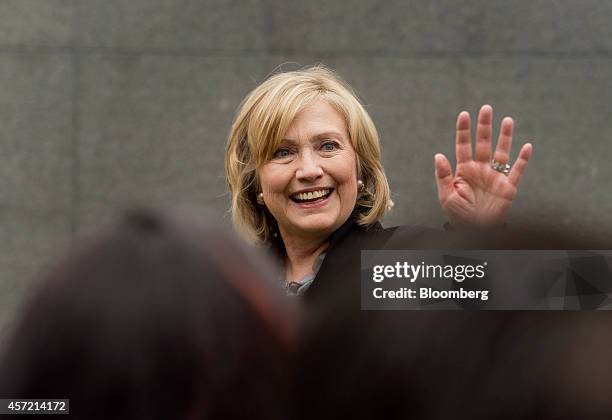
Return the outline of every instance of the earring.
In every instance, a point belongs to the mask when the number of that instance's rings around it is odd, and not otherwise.
[[[358,191],[362,191],[363,190],[365,186],[362,180],[359,179],[357,182],[357,185]]]
[[[260,205],[264,205],[265,203],[263,197],[263,192],[259,192],[261,193],[257,194],[257,199],[256,199],[258,204]]]

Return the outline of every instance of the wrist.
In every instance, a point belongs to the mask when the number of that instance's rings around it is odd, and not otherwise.
[[[473,224],[459,223],[448,221],[443,224],[444,231],[449,232],[467,232],[484,231],[505,230],[507,227],[507,222],[498,223],[492,224]]]

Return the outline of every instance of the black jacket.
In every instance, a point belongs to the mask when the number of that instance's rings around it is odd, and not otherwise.
[[[313,302],[336,293],[354,293],[359,297],[361,266],[361,250],[367,250],[416,249],[429,247],[428,243],[433,243],[433,239],[439,236],[440,232],[431,228],[416,226],[400,226],[384,229],[379,222],[367,229],[358,225],[352,216],[345,224],[332,234],[325,258],[319,270],[313,283],[304,295],[304,301]]]

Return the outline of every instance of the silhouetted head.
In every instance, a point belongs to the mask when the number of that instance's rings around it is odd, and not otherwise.
[[[274,274],[263,257],[222,230],[182,223],[160,213],[139,211],[128,214],[120,226],[75,250],[48,273],[26,304],[6,349],[0,369],[0,394],[2,398],[70,398],[72,418],[181,419],[214,418],[285,418],[283,399],[285,358],[292,346],[294,319]]]

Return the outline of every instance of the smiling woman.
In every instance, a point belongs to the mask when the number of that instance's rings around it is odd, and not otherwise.
[[[261,166],[259,176],[263,200],[268,210],[277,222],[279,231],[287,250],[317,249],[326,242],[327,238],[347,220],[355,207],[357,196],[357,178],[356,155],[350,142],[343,118],[326,102],[319,100],[298,113],[289,127],[277,151],[272,158]],[[308,273],[308,260],[306,265],[297,270],[293,267],[287,267],[287,280],[298,280]]]
[[[232,199],[232,217],[236,228],[252,241],[268,245],[277,251],[284,264],[286,283],[301,294],[312,284],[330,283],[321,279],[339,275],[353,275],[345,269],[359,267],[360,250],[385,248],[391,236],[404,238],[404,246],[422,237],[427,229],[411,227],[383,229],[378,221],[392,206],[388,183],[382,166],[379,137],[371,119],[351,89],[329,69],[319,66],[303,70],[278,74],[263,82],[244,99],[230,132],[225,159],[227,179]],[[512,136],[513,120],[504,118],[493,162],[491,157],[492,108],[484,105],[479,115],[476,148],[476,161],[472,159],[469,115],[464,111],[458,117],[456,146],[458,164],[454,175],[447,158],[439,154],[435,158],[436,178],[441,206],[452,224],[485,226],[503,224],[515,195],[519,179],[531,154],[531,145],[523,146],[513,169],[507,170]]]

